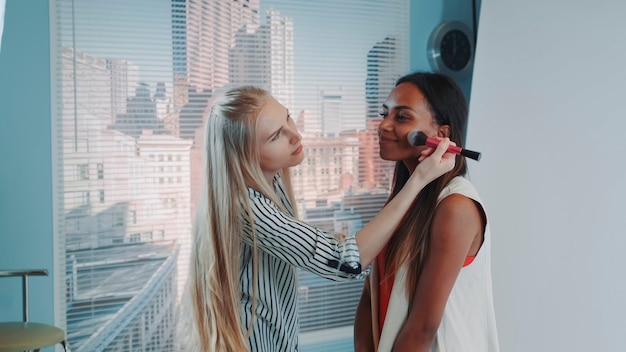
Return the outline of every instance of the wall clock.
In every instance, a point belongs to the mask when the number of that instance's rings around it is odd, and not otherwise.
[[[448,21],[437,26],[430,36],[428,46],[428,58],[433,71],[442,73],[457,78],[462,78],[471,72],[473,67],[474,47],[474,43],[472,31],[468,27],[462,23],[457,21]]]

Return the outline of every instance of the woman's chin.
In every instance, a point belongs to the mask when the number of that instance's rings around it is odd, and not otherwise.
[[[396,161],[401,160],[395,157],[394,153],[387,152],[383,150],[380,150],[379,155],[381,159],[388,161]]]
[[[305,157],[304,151],[294,156],[293,160],[293,164],[289,166],[292,166],[290,167],[296,166],[300,164],[301,164]]]

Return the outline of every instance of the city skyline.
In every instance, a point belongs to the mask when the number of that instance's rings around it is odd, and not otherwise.
[[[319,95],[322,90],[341,89],[344,93],[345,119],[347,128],[366,128],[361,118],[366,115],[365,96],[365,84],[367,77],[367,54],[375,44],[390,36],[396,37],[398,44],[399,55],[407,58],[403,71],[408,70],[408,35],[403,30],[408,24],[408,4],[396,5],[373,0],[359,1],[355,0],[339,2],[327,0],[313,3],[305,0],[258,0],[260,7],[260,23],[265,24],[267,11],[273,9],[293,21],[294,41],[294,116],[304,110],[319,116]],[[165,82],[170,90],[174,82],[171,17],[172,13],[172,1],[135,0],[131,2],[123,0],[113,0],[103,3],[97,0],[83,0],[75,3],[75,13],[94,11],[94,7],[101,10],[98,17],[91,16],[89,22],[76,24],[85,40],[76,39],[78,50],[101,58],[129,60],[140,67],[139,79],[147,84],[153,92],[158,82]],[[116,30],[120,21],[133,21],[133,31]],[[406,18],[394,17],[393,21],[385,20],[386,13],[406,13]],[[121,18],[114,16],[116,8],[126,8],[125,16]],[[360,11],[358,15],[353,14],[354,9],[368,7],[371,11]],[[86,39],[98,36],[101,45]],[[145,43],[140,46],[124,44],[137,41]],[[394,6],[405,6],[404,12],[401,7],[394,10]],[[146,41],[146,36],[152,39]]]

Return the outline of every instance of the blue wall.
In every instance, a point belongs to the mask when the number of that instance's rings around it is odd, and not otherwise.
[[[0,239],[0,269],[45,268],[52,274],[53,264],[53,226],[52,191],[50,61],[49,6],[48,0],[7,0],[0,58]],[[33,277],[29,280],[30,296],[30,320],[54,324],[53,274],[47,277]],[[0,321],[21,319],[21,289],[19,277],[0,281]]]

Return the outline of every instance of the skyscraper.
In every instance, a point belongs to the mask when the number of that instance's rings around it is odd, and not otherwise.
[[[343,113],[343,102],[344,100],[342,88],[336,89],[325,89],[320,92],[320,98],[321,124],[323,133],[325,136],[332,137],[338,136],[344,129],[342,128],[344,123]]]
[[[377,129],[380,119],[380,109],[387,96],[394,86],[396,81],[404,71],[405,63],[405,56],[399,55],[395,38],[387,37],[383,40],[376,43],[368,53],[367,58],[367,74],[365,86],[367,109],[366,131],[360,135],[361,142],[360,155],[360,174],[359,184],[366,188],[375,188],[379,187],[386,188],[390,187],[392,164],[379,158],[379,151]]]
[[[397,42],[395,38],[387,36],[384,40],[377,42],[367,54],[367,74],[365,86],[365,90],[367,106],[367,119],[378,118],[381,106],[389,93],[393,88],[396,81],[404,71],[404,68],[397,52]]]
[[[229,82],[235,84],[252,84],[265,88],[282,104],[294,114],[294,57],[293,22],[290,18],[282,17],[277,10],[268,10],[265,24],[258,26],[254,24],[247,25],[239,29],[236,34],[234,44],[230,54]]]
[[[261,27],[269,41],[269,45],[270,85],[269,89],[273,96],[284,105],[292,112],[295,112],[294,101],[294,33],[293,22],[290,18],[282,17],[278,11],[274,10],[269,10],[266,19],[266,24]]]
[[[180,112],[178,133],[183,138],[195,140],[196,130],[203,125],[203,114],[211,97],[216,90],[229,83],[230,59],[231,48],[234,44],[236,33],[247,26],[258,27],[260,23],[259,12],[259,0],[236,1],[232,0],[172,0],[171,14],[172,18],[172,33],[174,92],[174,108]]]
[[[211,92],[227,83],[229,78],[229,54],[236,32],[246,24],[259,25],[259,0],[234,1],[230,0],[172,0],[172,21],[173,59],[175,82],[179,82],[175,87],[175,97],[181,97],[179,90],[191,89],[196,92],[206,91]]]
[[[120,59],[106,59],[106,65],[110,72],[111,80],[112,118],[114,120],[117,114],[127,113],[127,99],[134,95],[137,87],[139,84],[139,66],[128,60]]]
[[[134,84],[134,74],[123,74],[128,61],[106,59],[63,46],[61,62],[63,80],[60,99],[63,104],[61,138],[59,142],[63,149],[63,156],[60,160],[62,206],[59,211],[63,223],[62,252],[66,270],[57,273],[65,285],[64,306],[69,341],[77,351],[153,350],[172,351],[176,345],[174,332],[176,305],[187,274],[191,230],[189,165],[191,142],[170,135],[158,134],[160,122],[157,115],[157,104],[167,99],[166,83],[157,84],[154,98],[147,83]],[[115,122],[111,123],[112,110],[125,88],[137,84],[134,96],[126,101],[125,113],[115,115]]]

